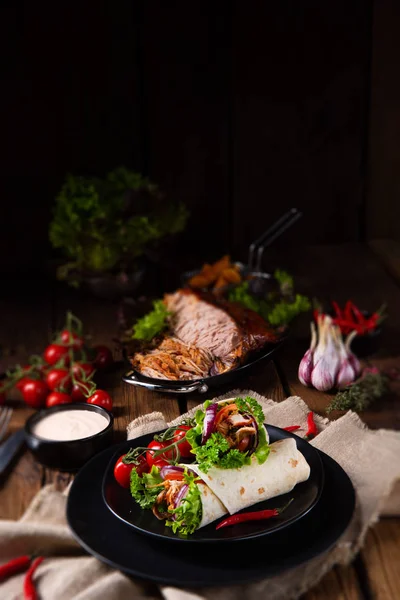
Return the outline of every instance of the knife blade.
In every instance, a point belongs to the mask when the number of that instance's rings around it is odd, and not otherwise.
[[[0,445],[0,474],[3,474],[6,469],[17,453],[21,447],[24,442],[25,438],[25,434],[24,429],[20,429],[9,437],[4,443]]]

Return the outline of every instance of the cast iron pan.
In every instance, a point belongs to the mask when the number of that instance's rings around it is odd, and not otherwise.
[[[260,351],[253,355],[249,361],[241,366],[225,373],[194,380],[166,380],[146,377],[133,369],[127,354],[124,353],[125,358],[131,369],[122,378],[124,382],[133,385],[164,393],[185,394],[196,391],[204,393],[213,388],[234,382],[244,375],[247,375],[252,368],[258,363],[262,361],[269,362],[276,354],[286,340],[286,338],[282,338],[277,344],[269,344]]]

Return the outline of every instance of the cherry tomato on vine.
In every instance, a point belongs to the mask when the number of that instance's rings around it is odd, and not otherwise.
[[[72,388],[72,383],[70,374],[68,370],[63,368],[56,368],[49,371],[46,376],[46,383],[48,387],[51,391],[59,390],[64,391],[68,391]]]
[[[72,366],[72,370],[75,377],[75,378],[80,379],[86,379],[95,372],[95,368],[92,363],[78,362],[74,362]]]
[[[171,444],[168,442],[161,442],[154,440],[149,443],[148,448],[151,449],[146,452],[146,459],[148,464],[150,468],[154,465],[160,468],[166,464],[168,464],[167,459],[171,459],[174,458],[174,453],[173,449],[168,450],[166,453],[162,453],[154,457],[154,452],[162,449],[166,447]]]
[[[46,403],[46,407],[48,408],[62,404],[68,404],[72,402],[71,396],[68,394],[61,392],[57,391],[53,391],[47,396]]]
[[[183,440],[178,446],[179,451],[182,457],[188,458],[189,457],[193,457],[193,454],[191,452],[192,446],[187,440]],[[178,429],[174,432],[173,441],[178,442],[185,438],[186,434],[192,427],[185,425],[180,425]]]
[[[112,365],[114,361],[113,356],[111,350],[107,346],[101,345],[97,345],[92,348],[96,351],[96,355],[94,361],[95,368],[100,370],[105,369]]]
[[[79,382],[74,383],[72,389],[71,393],[71,397],[73,402],[85,402],[90,394],[91,385],[85,382],[77,381]]]
[[[78,350],[82,348],[84,344],[84,342],[83,338],[74,332],[72,332],[67,329],[66,329],[61,332],[60,337],[61,341],[65,344],[72,347],[74,350]]]
[[[98,389],[86,400],[90,404],[94,404],[102,407],[110,411],[112,410],[112,400],[109,394],[105,390]]]
[[[25,382],[21,390],[23,398],[26,404],[34,408],[39,408],[45,405],[46,399],[49,391],[47,386],[44,381],[31,379],[28,378]]]
[[[121,455],[117,461],[114,468],[114,476],[116,480],[122,487],[126,488],[130,488],[130,478],[131,472],[134,468],[140,477],[142,476],[144,472],[148,472],[150,469],[144,456],[142,455],[137,458],[138,465],[132,463],[126,464],[122,461],[126,455]]]
[[[50,344],[45,350],[43,354],[45,360],[48,364],[53,365],[60,361],[61,359],[65,359],[65,364],[69,364],[69,358],[68,349],[66,346],[62,346],[58,344]]]

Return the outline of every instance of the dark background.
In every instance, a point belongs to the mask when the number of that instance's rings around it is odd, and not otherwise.
[[[195,265],[202,258],[218,258],[226,249],[243,260],[249,242],[292,205],[303,210],[305,217],[281,243],[289,244],[350,242],[382,237],[399,237],[399,175],[400,89],[398,82],[400,3],[388,0],[337,0],[333,2],[283,0],[274,3],[263,0],[203,2],[147,0],[108,2],[101,0],[76,3],[2,2],[0,9],[2,71],[1,100],[3,158],[0,164],[1,231],[0,242],[0,272],[42,271],[52,254],[47,235],[52,203],[66,173],[102,175],[120,164],[138,170],[158,183],[170,199],[186,201],[192,216],[186,232],[177,243]]]

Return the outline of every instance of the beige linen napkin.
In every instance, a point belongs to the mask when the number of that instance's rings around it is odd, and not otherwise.
[[[250,585],[219,588],[183,589],[135,581],[84,553],[72,537],[65,520],[66,493],[57,492],[52,485],[42,488],[24,515],[18,522],[4,520],[0,522],[0,564],[18,555],[36,551],[39,547],[43,553],[49,556],[38,569],[36,579],[41,600],[90,600],[100,598],[115,600],[135,598],[164,598],[168,600],[233,600],[237,598],[266,598],[272,600],[289,600],[297,598],[320,580],[326,572],[336,564],[345,564],[352,560],[362,544],[368,529],[384,510],[385,504],[389,506],[390,514],[400,514],[400,504],[398,497],[390,496],[396,480],[400,479],[400,432],[385,430],[372,431],[367,428],[355,413],[349,412],[333,423],[316,415],[316,422],[320,433],[311,443],[331,456],[342,466],[351,478],[357,492],[357,508],[351,524],[336,546],[330,551],[306,564],[277,576]],[[269,400],[252,391],[236,390],[219,398],[251,395],[262,404],[267,423],[283,427],[296,424],[302,425],[299,435],[305,435],[308,406],[298,397],[291,397],[280,403]],[[161,412],[155,412],[134,420],[128,427],[128,439],[165,428],[167,424]],[[0,585],[0,598],[7,600],[21,599],[23,575],[17,575]],[[179,422],[181,417],[170,424]]]

